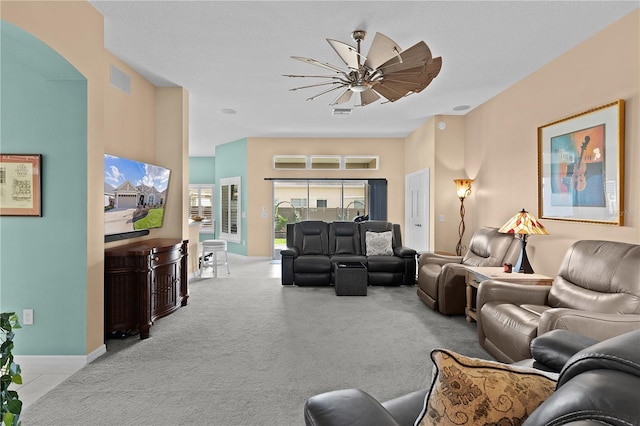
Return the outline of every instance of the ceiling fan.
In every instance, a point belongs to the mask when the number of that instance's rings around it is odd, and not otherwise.
[[[349,101],[354,93],[360,94],[360,103],[354,106],[365,106],[376,101],[382,97],[391,102],[412,94],[422,92],[439,73],[442,65],[442,57],[433,58],[430,49],[423,40],[404,51],[390,38],[380,33],[376,33],[367,56],[361,55],[361,44],[367,32],[363,30],[355,30],[351,35],[353,40],[357,43],[357,47],[332,39],[326,39],[348,68],[345,70],[339,67],[312,59],[298,56],[291,56],[291,58],[332,71],[333,75],[283,75],[287,77],[329,79],[329,81],[289,89],[293,91],[303,89],[330,86],[327,90],[310,97],[306,100],[312,100],[322,95],[342,89],[341,93],[330,105],[338,105]]]

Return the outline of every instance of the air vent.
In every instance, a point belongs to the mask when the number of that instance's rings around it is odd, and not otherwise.
[[[111,85],[121,90],[129,95],[130,93],[130,76],[121,70],[116,67],[111,63],[110,76],[110,81]]]
[[[332,114],[333,115],[351,115],[352,109],[350,108],[334,108]]]

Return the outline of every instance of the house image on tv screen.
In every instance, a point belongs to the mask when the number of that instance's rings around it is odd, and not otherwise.
[[[105,212],[105,235],[110,235],[160,227],[163,221],[170,170],[165,168],[105,154],[104,208]]]

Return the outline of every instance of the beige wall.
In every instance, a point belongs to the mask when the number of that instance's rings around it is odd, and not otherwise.
[[[247,255],[252,256],[271,256],[271,236],[273,219],[272,192],[272,183],[264,178],[360,178],[364,179],[377,178],[386,178],[388,182],[388,221],[404,224],[404,141],[400,138],[329,138],[247,138],[247,162],[249,189],[248,187],[247,226],[249,237],[247,243]],[[379,170],[273,170],[272,159],[274,155],[371,155],[380,157]],[[262,207],[266,208],[267,217],[262,217]]]
[[[156,89],[155,115],[156,119],[155,158],[156,163],[170,169],[171,173],[163,227],[156,230],[151,230],[156,236],[189,239],[188,212],[188,184],[189,180],[188,153],[188,92],[179,87],[165,87]]]
[[[456,187],[452,180],[459,178],[468,178],[464,169],[464,162],[465,118],[461,116],[438,115],[429,119],[407,137],[405,143],[405,160],[407,164],[406,174],[426,168],[430,169],[430,192],[429,196],[430,232],[430,250],[449,253],[455,253],[455,247],[459,238],[458,227],[460,220],[460,203],[455,194]],[[464,244],[468,245],[470,232],[465,232],[463,239]],[[472,202],[473,192],[471,197],[465,202],[465,206]],[[444,128],[437,127],[439,123],[444,123]],[[438,220],[441,215],[444,221]]]
[[[465,164],[467,176],[476,179],[471,205],[466,209],[472,228],[482,225],[501,226],[522,207],[538,216],[537,181],[537,127],[619,99],[624,99],[626,103],[625,226],[622,227],[551,220],[542,220],[551,235],[530,237],[528,253],[535,271],[554,276],[569,245],[579,239],[602,239],[636,243],[640,243],[640,194],[638,190],[640,155],[640,83],[640,37],[639,30],[640,12],[636,11],[542,68],[466,115]]]
[[[104,48],[104,18],[90,3],[83,1],[3,1],[1,9],[3,19],[32,34],[55,50],[87,78],[87,137],[87,307],[86,351],[90,353],[104,344],[104,215],[103,211],[104,169],[103,156],[105,152],[169,167],[172,171],[170,195],[184,201],[172,204],[166,228],[151,231],[150,237],[188,237],[186,189],[188,182],[188,97],[182,88],[156,88]],[[131,94],[127,95],[110,85],[110,67],[112,63],[131,77]],[[156,140],[156,114],[160,114],[163,122],[161,129],[171,136]],[[136,240],[125,240],[107,246],[124,244]]]

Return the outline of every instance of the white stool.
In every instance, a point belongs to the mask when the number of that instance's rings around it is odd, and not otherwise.
[[[225,259],[224,263],[227,269],[227,273],[230,274],[227,253],[227,240],[222,240],[212,239],[202,241],[202,256],[200,262],[199,276],[202,276],[203,267],[211,266],[214,270],[214,277],[217,278],[218,268],[218,263],[217,252],[224,252]],[[208,260],[205,260],[207,255],[211,255]]]

